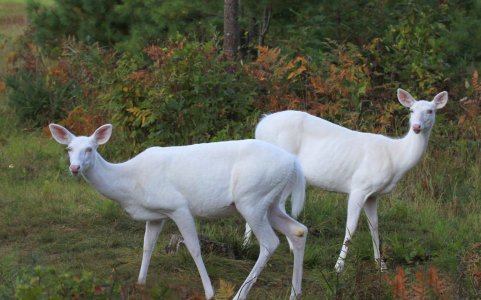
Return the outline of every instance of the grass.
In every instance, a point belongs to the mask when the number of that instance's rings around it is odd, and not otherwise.
[[[91,272],[95,278],[95,285],[110,288],[115,298],[199,299],[203,294],[200,278],[192,259],[183,246],[177,254],[166,254],[164,250],[168,243],[170,235],[178,232],[173,223],[168,223],[159,240],[150,265],[147,290],[143,291],[135,285],[141,261],[144,224],[132,220],[115,204],[99,195],[83,180],[68,175],[67,158],[62,147],[41,132],[24,129],[6,103],[7,95],[0,92],[0,299],[20,298],[23,284],[34,284],[43,270],[37,271],[36,267],[48,268],[52,265],[59,273],[52,278],[60,280],[73,273],[71,281],[79,281],[83,273]],[[479,141],[454,140],[435,128],[428,152],[422,162],[404,178],[394,192],[380,198],[379,213],[383,254],[389,266],[388,279],[401,278],[394,287],[376,268],[372,259],[372,244],[366,220],[362,218],[348,254],[345,272],[338,275],[333,270],[344,234],[346,211],[346,196],[313,189],[308,190],[306,208],[299,219],[309,227],[304,267],[303,299],[394,299],[396,287],[408,287],[417,282],[417,274],[427,274],[434,266],[438,268],[444,294],[448,298],[480,298],[478,275],[481,270],[481,201],[481,146]],[[255,242],[245,250],[241,247],[244,228],[244,222],[239,216],[228,219],[198,222],[199,233],[231,246],[236,254],[234,259],[203,249],[204,261],[216,290],[227,298],[240,286],[255,262],[259,250]],[[252,299],[288,299],[292,269],[292,258],[284,238],[282,243],[259,278],[250,295]],[[13,16],[24,15],[24,2],[0,0],[0,20]],[[22,32],[24,24],[5,24],[0,22],[0,33],[4,41]],[[5,70],[5,61],[8,43],[3,41],[0,50],[0,70]],[[400,278],[398,267],[402,267],[403,274]],[[108,151],[109,144],[99,152]]]
[[[4,1],[0,1],[0,35],[8,37],[12,37],[17,36],[26,28],[27,22],[25,15],[25,4],[8,2]]]
[[[10,38],[15,37],[19,35],[24,31],[28,24],[28,21],[25,15],[26,3],[28,2],[24,0],[0,0],[0,38]],[[35,1],[45,5],[53,5],[55,1],[51,0],[37,0]]]
[[[84,182],[68,175],[67,158],[62,147],[40,132],[30,132],[20,129],[1,95],[0,168],[0,267],[0,280],[3,284],[3,296],[13,299],[16,279],[31,273],[35,266],[53,266],[60,270],[79,274],[85,271],[92,272],[100,281],[115,277],[115,283],[134,299],[141,297],[134,286],[142,255],[143,224],[132,220],[115,204],[103,198]],[[478,197],[481,193],[481,162],[476,148],[477,143],[463,145],[455,141],[445,149],[431,148],[425,159],[409,173],[394,192],[381,198],[379,210],[383,253],[390,268],[388,275],[394,277],[397,266],[402,266],[412,276],[419,270],[425,270],[430,266],[438,266],[444,279],[453,289],[446,292],[452,297],[476,295],[475,288],[469,286],[468,262],[464,258],[480,239],[481,225],[481,205]],[[361,222],[348,255],[346,271],[339,276],[333,270],[344,232],[346,196],[309,189],[306,208],[300,220],[310,228],[305,258],[304,299],[328,299],[336,297],[342,299],[383,299],[391,296],[389,287],[372,262],[372,246],[365,218]],[[175,226],[169,222],[158,243],[151,265],[148,280],[148,293],[174,299],[202,295],[202,286],[195,266],[185,248],[175,255],[168,255],[163,250],[168,242],[170,234],[177,233]],[[244,222],[238,217],[219,221],[199,221],[199,232],[214,240],[225,242],[234,248],[236,259],[204,252],[204,260],[212,280],[218,289],[221,280],[239,287],[254,263],[258,252],[255,242],[249,249],[241,249]],[[281,247],[277,250],[252,291],[252,298],[283,299],[288,298],[293,260],[283,239]]]

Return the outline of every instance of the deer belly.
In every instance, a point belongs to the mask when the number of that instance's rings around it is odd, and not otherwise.
[[[318,167],[317,164],[303,164],[303,168],[304,172],[307,182],[310,186],[314,186],[328,191],[345,193],[349,193],[351,185],[352,176],[349,176],[349,172],[345,170],[339,169],[333,166],[332,167],[328,164],[325,164],[326,167]]]
[[[220,206],[218,203],[205,203],[198,205],[189,205],[192,215],[201,218],[214,218],[226,216],[236,212],[236,208],[234,202],[230,203],[226,203]]]
[[[125,211],[135,220],[140,221],[146,221],[157,220],[167,217],[162,212],[158,211],[150,210],[144,207],[137,205],[130,205],[132,206],[128,206],[124,207]]]

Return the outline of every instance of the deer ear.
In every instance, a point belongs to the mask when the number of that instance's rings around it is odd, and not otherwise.
[[[48,125],[53,138],[59,143],[62,144],[68,145],[70,142],[75,136],[62,126],[52,123]]]
[[[404,106],[409,108],[410,107],[417,101],[411,96],[411,94],[404,90],[399,88],[397,91],[397,94],[399,102]]]
[[[110,124],[107,124],[103,125],[96,130],[92,136],[93,139],[96,144],[99,145],[105,144],[110,138],[112,133],[112,125]]]
[[[445,91],[442,92],[438,94],[434,97],[433,101],[436,107],[436,109],[440,109],[444,107],[447,103],[448,99],[448,93]]]

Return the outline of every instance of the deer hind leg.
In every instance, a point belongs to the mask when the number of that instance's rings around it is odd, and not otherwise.
[[[245,233],[243,243],[243,247],[245,247],[250,244],[249,243],[251,238],[252,232],[252,230],[248,223],[246,223],[245,228],[246,226]],[[286,236],[287,240],[288,241],[290,250],[293,251],[293,246],[288,236]],[[286,214],[287,214],[283,205],[282,204],[280,208],[280,210]]]
[[[265,209],[248,208],[244,209],[238,206],[237,208],[241,214],[246,220],[259,242],[260,250],[259,256],[253,268],[248,276],[233,299],[236,300],[246,299],[247,295],[268,261],[272,254],[279,245],[279,240],[267,218],[267,213]]]
[[[282,209],[275,205],[269,212],[269,218],[270,222],[275,229],[285,235],[289,242],[294,257],[292,287],[290,299],[298,299],[301,294],[301,287],[303,267],[303,262],[305,246],[307,235],[307,227],[292,218]]]

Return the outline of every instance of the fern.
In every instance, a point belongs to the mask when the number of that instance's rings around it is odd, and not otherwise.
[[[427,276],[428,274],[428,285],[431,287],[433,294],[441,299],[447,299],[449,298],[445,295],[448,293],[448,285],[444,280],[440,278],[439,274],[439,270],[435,267],[434,266],[429,269]]]
[[[216,299],[218,300],[222,300],[231,299],[235,292],[235,285],[229,282],[222,279],[220,279],[219,282],[219,287],[216,292]]]
[[[479,75],[477,70],[476,68],[473,72],[471,83],[472,83],[473,90],[477,93],[481,93],[481,85],[479,81]]]
[[[408,299],[406,284],[407,280],[406,281],[404,270],[402,267],[398,267],[395,277],[391,280],[386,273],[384,276],[385,280],[391,288],[392,290],[393,296],[397,299]]]
[[[417,271],[416,274],[416,284],[413,284],[412,289],[412,297],[413,299],[422,300],[427,299],[427,295],[426,286],[425,286],[423,273],[421,271]]]
[[[396,299],[412,299],[421,300],[437,298],[438,299],[451,299],[455,297],[451,284],[445,279],[442,278],[438,269],[433,266],[425,273],[419,269],[415,274],[415,278],[411,281],[408,279],[402,267],[397,267],[397,272],[393,279],[390,279],[386,273],[384,276],[385,281],[391,289],[393,297]]]

